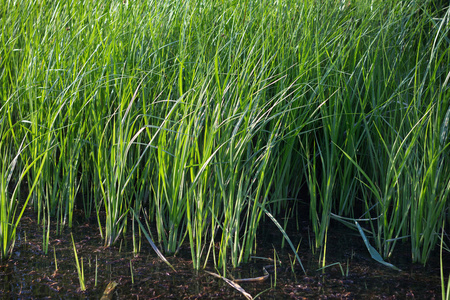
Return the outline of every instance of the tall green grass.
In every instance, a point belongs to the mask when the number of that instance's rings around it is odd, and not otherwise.
[[[184,242],[189,242],[194,268],[198,269],[210,259],[225,272],[227,264],[239,265],[257,251],[257,233],[261,223],[284,217],[300,200],[307,201],[316,247],[322,254],[322,265],[326,266],[327,237],[331,213],[344,217],[366,219],[377,249],[386,258],[393,254],[397,241],[409,241],[413,260],[425,263],[437,242],[442,222],[448,222],[448,198],[450,189],[449,150],[449,9],[433,10],[431,1],[353,1],[343,7],[339,1],[233,1],[61,1],[57,3],[43,0],[15,2],[0,0],[1,156],[2,256],[7,257],[14,245],[15,210],[30,199],[39,222],[52,222],[60,229],[73,226],[74,208],[81,208],[87,217],[95,214],[105,245],[111,245],[129,232],[129,222],[139,215],[153,229],[160,247],[166,254],[176,253]],[[27,194],[17,198],[11,193],[10,171],[27,179],[16,183]]]

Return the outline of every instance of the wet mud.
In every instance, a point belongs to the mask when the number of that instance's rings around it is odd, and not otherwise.
[[[195,271],[192,266],[188,245],[183,246],[176,256],[167,256],[168,261],[175,267],[176,273],[159,259],[145,239],[141,239],[141,251],[133,254],[131,237],[124,238],[111,248],[102,247],[103,243],[96,223],[80,218],[71,231],[66,227],[60,235],[51,231],[47,255],[42,240],[43,233],[42,226],[37,224],[29,209],[19,228],[18,237],[11,259],[0,262],[0,298],[5,299],[228,299],[246,299],[242,294],[222,280],[211,275],[203,270]],[[278,258],[281,264],[267,269],[270,275],[266,281],[238,283],[246,292],[258,299],[441,299],[439,252],[435,251],[426,266],[411,263],[407,242],[398,245],[390,262],[400,268],[401,272],[390,269],[373,261],[357,232],[332,223],[329,234],[326,259],[327,268],[318,271],[320,253],[313,253],[309,244],[311,235],[307,222],[303,223],[300,230],[291,230],[287,232],[296,246],[300,242],[299,255],[306,270],[306,276],[297,262],[292,266],[295,257],[287,244],[281,249],[282,234],[267,221],[258,234],[258,245],[255,255],[269,259]],[[236,269],[228,268],[226,278],[252,278],[264,275],[262,268],[272,263],[258,257]],[[81,292],[70,232],[73,233],[79,259],[83,261],[86,290]],[[106,286],[115,281],[117,285],[110,295],[104,295]],[[207,262],[205,270],[217,273],[212,262]],[[448,267],[449,255],[444,258]]]

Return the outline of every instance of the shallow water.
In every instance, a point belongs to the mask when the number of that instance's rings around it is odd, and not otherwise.
[[[19,236],[11,259],[0,263],[0,297],[14,299],[76,299],[81,298],[100,299],[108,283],[114,281],[119,284],[111,295],[111,299],[246,299],[240,293],[221,280],[208,274],[202,270],[198,271],[193,270],[188,247],[182,247],[176,257],[167,257],[177,272],[172,270],[157,257],[146,241],[142,239],[142,248],[139,254],[132,253],[132,241],[128,238],[109,248],[102,247],[103,243],[96,224],[83,221],[75,225],[72,231],[75,239],[79,259],[83,258],[86,291],[81,292],[69,230],[65,229],[63,234],[59,236],[52,232],[47,256],[42,249],[42,227],[36,224],[31,212],[27,210],[28,214],[23,220],[19,229]],[[328,244],[327,265],[340,262],[342,270],[338,264],[321,271],[316,271],[318,264],[318,254],[312,254],[308,244],[308,226],[305,222],[300,232],[288,232],[295,245],[302,239],[299,254],[307,271],[306,276],[297,263],[292,269],[290,263],[294,257],[288,247],[280,249],[281,235],[275,227],[268,225],[260,230],[257,257],[274,258],[274,250],[282,263],[276,269],[268,268],[270,275],[269,279],[263,282],[241,283],[242,287],[254,297],[258,295],[259,299],[440,299],[439,254],[435,252],[426,267],[411,263],[407,249],[407,244],[398,245],[390,262],[400,268],[402,272],[389,269],[371,260],[361,238],[353,231],[342,228],[337,224],[332,224],[329,235]],[[255,259],[237,269],[229,269],[228,277],[243,278],[264,276],[262,267],[271,263],[260,259]],[[212,264],[208,264],[206,270],[217,273]],[[54,250],[58,266],[57,271],[55,265]]]

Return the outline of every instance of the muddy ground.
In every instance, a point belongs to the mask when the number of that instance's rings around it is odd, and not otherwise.
[[[109,282],[117,282],[117,287],[108,295],[109,299],[246,299],[243,295],[222,280],[212,276],[203,270],[193,271],[188,245],[182,247],[177,255],[167,257],[176,270],[172,270],[158,258],[146,240],[142,238],[141,253],[133,254],[131,238],[126,238],[113,247],[105,248],[96,223],[80,217],[71,231],[66,227],[61,235],[51,232],[48,253],[44,254],[42,241],[43,227],[37,224],[31,211],[27,210],[18,231],[18,239],[11,258],[0,263],[0,299],[101,299]],[[345,228],[338,223],[332,223],[329,234],[326,264],[334,266],[318,271],[319,253],[313,254],[309,245],[311,234],[307,222],[300,223],[300,230],[292,229],[287,232],[296,246],[301,239],[299,254],[308,275],[305,275],[298,263],[291,267],[294,256],[288,245],[281,249],[282,234],[267,220],[258,235],[258,246],[255,255],[269,259],[277,255],[282,265],[266,268],[270,275],[267,280],[258,282],[245,282],[240,284],[244,290],[256,299],[441,299],[439,259],[439,252],[435,251],[426,266],[412,263],[407,243],[397,245],[393,256],[389,262],[400,268],[401,272],[390,269],[372,260],[361,238],[356,231]],[[236,269],[228,268],[227,278],[248,278],[264,276],[263,267],[273,263],[260,259],[255,259]],[[83,258],[86,291],[81,291],[70,233],[73,232],[79,259]],[[217,273],[212,263],[208,263],[205,270]],[[449,267],[449,256],[445,255],[445,265]],[[55,265],[55,254],[58,269]]]

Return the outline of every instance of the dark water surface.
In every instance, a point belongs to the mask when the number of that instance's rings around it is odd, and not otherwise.
[[[189,247],[183,247],[176,256],[167,257],[176,270],[172,270],[159,259],[143,238],[140,254],[132,254],[132,242],[130,237],[109,248],[104,248],[96,223],[81,220],[72,230],[77,248],[78,258],[83,260],[86,291],[81,292],[69,228],[61,236],[51,231],[48,255],[44,253],[42,246],[42,226],[36,224],[33,214],[29,210],[19,229],[17,242],[11,259],[0,262],[0,298],[5,299],[100,299],[108,283],[113,281],[119,284],[109,298],[114,299],[246,299],[243,295],[221,280],[202,271],[193,271]],[[290,262],[295,259],[288,246],[281,250],[281,233],[269,224],[260,230],[256,257],[274,258],[274,251],[282,263],[276,268],[267,268],[271,276],[266,281],[239,284],[250,294],[260,299],[440,299],[439,252],[435,251],[426,267],[411,262],[407,243],[398,245],[390,262],[400,268],[401,272],[392,270],[373,261],[356,231],[342,228],[339,224],[331,224],[328,241],[327,265],[341,263],[317,272],[319,254],[313,254],[309,247],[308,226],[304,223],[299,232],[291,230],[289,234],[295,245],[301,240],[299,253],[308,275],[305,276],[298,263],[292,268]],[[228,277],[243,278],[263,276],[263,267],[271,263],[260,259],[255,259],[237,269],[229,269]],[[217,273],[212,264],[208,264],[206,270]],[[55,268],[54,250],[59,268]]]

